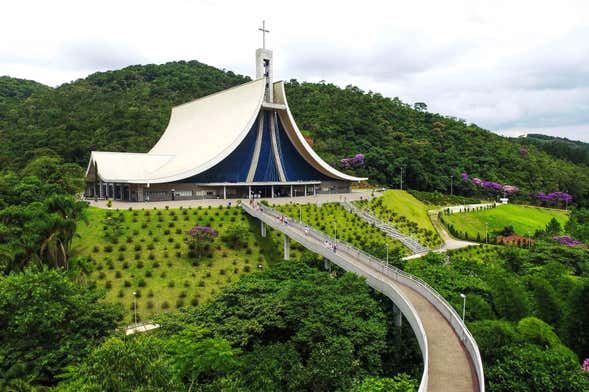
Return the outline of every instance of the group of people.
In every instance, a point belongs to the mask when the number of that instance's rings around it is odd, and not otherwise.
[[[335,242],[332,243],[331,241],[327,240],[325,240],[323,244],[324,246],[325,247],[332,250],[336,254],[337,246]]]

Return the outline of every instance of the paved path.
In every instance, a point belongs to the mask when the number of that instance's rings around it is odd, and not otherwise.
[[[420,385],[420,391],[484,391],[484,378],[481,359],[476,343],[455,311],[438,293],[419,279],[393,267],[385,266],[382,262],[347,244],[338,241],[336,252],[324,245],[326,241],[332,243],[336,242],[320,232],[296,223],[293,219],[287,226],[277,219],[281,214],[267,207],[253,208],[248,205],[243,205],[244,210],[268,225],[278,230],[307,248],[320,254],[344,269],[365,277],[369,285],[382,292],[395,302],[411,325],[419,342],[426,367]],[[285,244],[288,249],[288,243],[285,236]]]
[[[394,227],[378,218],[367,209],[362,209],[350,202],[345,201],[340,203],[345,209],[355,214],[366,222],[373,225],[390,237],[399,241],[407,248],[411,251],[413,255],[420,254],[425,254],[429,252],[429,248],[410,236],[404,234]]]
[[[202,199],[198,200],[155,201],[149,202],[140,202],[112,201],[112,205],[111,209],[127,209],[131,207],[135,209],[165,208],[166,205],[171,208],[188,207],[196,207],[200,206],[204,207],[213,206],[211,207],[226,206],[230,203],[235,206],[239,200],[243,203],[249,202],[249,199]],[[336,202],[351,201],[363,199],[371,199],[373,194],[375,198],[382,194],[369,190],[354,190],[350,193],[340,194],[319,194],[315,196],[280,197],[263,199],[271,204],[280,205],[297,203],[302,204],[321,204],[331,202]],[[106,200],[87,200],[90,205],[99,208],[108,209]]]

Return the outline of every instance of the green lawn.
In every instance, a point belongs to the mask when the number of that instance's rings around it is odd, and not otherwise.
[[[421,242],[431,247],[435,247],[441,245],[441,241],[428,215],[428,207],[408,192],[400,190],[388,190],[384,192],[382,197],[373,199],[369,202],[360,202],[359,205],[363,207],[367,206],[378,218],[389,223],[403,233],[414,236]]]
[[[512,226],[517,234],[524,236],[528,235],[533,235],[536,230],[545,228],[546,225],[554,216],[563,227],[568,219],[568,212],[563,210],[557,210],[510,204],[476,212],[458,213],[443,216],[444,222],[448,225],[453,225],[455,230],[468,233],[470,239],[476,239],[478,233],[484,240],[485,232],[485,224],[488,224],[489,233],[502,230],[505,226]]]
[[[153,314],[174,309],[189,304],[195,305],[206,301],[225,286],[234,282],[243,274],[256,271],[260,263],[264,268],[281,257],[280,246],[258,236],[259,226],[238,207],[226,208],[163,209],[112,211],[94,208],[88,208],[88,224],[80,223],[78,229],[79,238],[74,239],[73,250],[75,256],[86,256],[91,258],[94,267],[88,278],[90,282],[107,289],[106,300],[115,303],[121,303],[127,311],[125,321],[132,322],[133,292],[138,292],[138,312],[141,319],[149,319]],[[185,243],[186,231],[194,225],[209,225],[220,234],[212,243],[208,252],[199,258],[195,255],[189,255],[189,246]],[[241,224],[249,228],[245,243],[235,249],[224,242],[221,238],[229,226]],[[120,232],[110,240],[106,235],[113,219],[121,219]]]
[[[273,207],[286,215],[298,220],[300,212],[302,212],[302,218],[303,222],[333,237],[337,231],[337,238],[374,255],[383,258],[386,254],[386,248],[385,243],[389,243],[389,252],[397,252],[401,255],[407,254],[408,250],[399,241],[392,239],[374,226],[367,223],[354,214],[346,210],[337,203],[326,203],[319,206],[312,204],[300,205],[301,211],[299,209],[299,205],[278,205]]]

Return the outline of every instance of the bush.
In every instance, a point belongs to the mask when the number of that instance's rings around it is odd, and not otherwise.
[[[129,267],[129,263],[125,261],[124,263],[123,261],[122,268],[124,269],[128,269]]]
[[[119,256],[117,257],[118,261],[124,261],[125,259],[125,255],[121,253],[122,254],[117,255]]]
[[[186,298],[187,294],[185,291],[181,291],[179,294],[179,298]]]
[[[138,252],[142,250],[142,248],[141,244],[137,244],[134,246],[134,250],[137,252]]]
[[[104,272],[100,272],[98,275],[98,279],[100,280],[104,279],[106,275],[105,274]]]
[[[198,282],[198,286],[202,288],[203,287],[205,287],[205,281],[203,280],[201,280]]]
[[[101,250],[100,249],[99,247],[95,245],[92,250],[94,254],[95,253],[97,253]]]
[[[124,287],[131,287],[131,282],[127,280],[125,280],[124,283]]]
[[[145,266],[144,265],[143,261],[138,261],[136,265],[136,267],[139,269],[141,269]]]
[[[104,247],[104,251],[108,253],[111,253],[113,249],[112,245],[107,245]]]
[[[124,297],[124,292],[121,288],[118,293],[118,297],[120,298]]]
[[[152,309],[154,307],[154,303],[150,300],[148,300],[146,304],[147,309]]]
[[[165,301],[161,304],[161,308],[164,309],[168,309],[170,306],[168,302],[166,301]]]
[[[187,280],[186,279],[183,283],[184,287],[190,287],[190,282]]]
[[[169,281],[168,283],[168,287],[170,288],[174,288],[175,286],[175,282],[173,281]]]
[[[111,289],[112,287],[112,283],[109,279],[109,281],[106,281],[105,284],[105,288],[107,289]]]
[[[115,278],[120,279],[122,276],[121,272],[117,270],[115,273]]]
[[[198,298],[192,298],[190,302],[191,306],[197,306],[199,305],[199,301]]]
[[[182,299],[178,299],[176,302],[176,308],[180,308],[184,306],[184,300]]]
[[[145,273],[145,277],[148,278],[152,277],[152,271],[150,270],[146,270]]]
[[[140,279],[139,279],[138,283],[138,287],[145,287],[146,285],[146,281],[142,278]]]

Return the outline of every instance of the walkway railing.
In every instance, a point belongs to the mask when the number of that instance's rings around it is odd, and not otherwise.
[[[415,254],[428,252],[430,249],[415,239],[402,233],[397,229],[386,223],[381,220],[368,211],[365,210],[358,207],[352,203],[346,201],[341,203],[343,208],[355,214],[368,223],[374,225],[390,237],[398,240]]]
[[[345,242],[333,238],[322,232],[289,218],[287,224],[281,223],[279,219],[285,215],[267,206],[254,207],[242,202],[242,207],[246,212],[284,233],[306,247],[322,255],[335,262],[339,261],[348,264],[343,258],[339,257],[337,253],[343,251],[355,258],[363,264],[384,275],[390,279],[414,290],[429,301],[449,323],[457,336],[464,345],[470,357],[471,362],[475,371],[478,385],[478,391],[485,392],[484,374],[481,356],[475,340],[457,312],[438,292],[423,280],[383,261]],[[397,292],[392,294],[389,298],[407,302],[409,307],[396,303],[410,323],[418,339],[424,360],[424,370],[419,391],[426,390],[428,377],[427,370],[428,366],[427,337],[417,313],[411,304],[402,294]],[[318,240],[337,244],[337,252],[332,252],[325,248],[316,246],[306,239],[307,235]],[[364,276],[364,274],[351,265],[349,269]],[[382,291],[382,285],[374,284]],[[419,339],[421,333],[426,339]],[[405,312],[412,312],[412,315]]]

